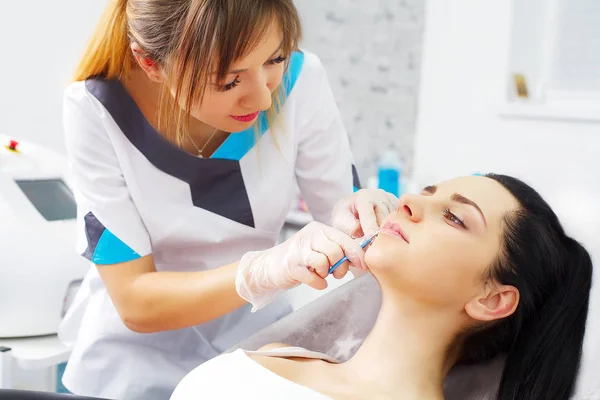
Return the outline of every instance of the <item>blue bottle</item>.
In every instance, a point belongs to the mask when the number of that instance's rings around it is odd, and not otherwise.
[[[386,151],[380,158],[378,164],[378,188],[393,194],[398,197],[400,196],[400,185],[402,165],[400,160],[396,153],[392,151]]]

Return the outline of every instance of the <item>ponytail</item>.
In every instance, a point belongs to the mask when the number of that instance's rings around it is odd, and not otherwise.
[[[562,283],[540,309],[523,322],[520,331],[507,356],[498,392],[498,400],[568,400],[574,389],[578,374],[587,317],[589,296],[592,278],[592,264],[589,254],[581,245],[572,239],[565,237],[567,252],[562,273],[563,279]]]
[[[503,237],[499,256],[488,272],[490,281],[515,287],[519,292],[519,304],[513,315],[470,333],[465,340],[459,364],[479,363],[506,354],[505,362],[496,400],[568,400],[574,390],[577,380],[586,325],[593,270],[591,257],[583,246],[565,234],[558,218],[551,208],[537,192],[522,181],[505,175],[488,174],[484,176],[498,182],[518,200],[520,207],[506,215],[503,222]]]
[[[81,60],[75,71],[73,81],[82,81],[91,77],[100,76],[107,79],[115,79],[127,74],[132,69],[133,59],[129,53],[129,44],[127,16],[127,0],[110,0],[101,18]]]

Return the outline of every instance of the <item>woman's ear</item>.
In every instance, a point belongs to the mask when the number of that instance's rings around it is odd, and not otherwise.
[[[494,285],[486,289],[486,294],[474,298],[465,305],[465,310],[470,317],[478,321],[487,322],[502,319],[508,317],[514,313],[519,303],[519,292],[515,287],[508,285]]]
[[[160,69],[158,65],[155,61],[148,57],[144,51],[136,42],[132,42],[130,46],[133,55],[136,61],[140,67],[146,74],[150,80],[154,82],[159,83],[163,82],[163,77],[161,73]]]

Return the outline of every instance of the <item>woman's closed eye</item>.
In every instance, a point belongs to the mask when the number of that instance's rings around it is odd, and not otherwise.
[[[232,82],[231,82],[227,84],[223,85],[222,89],[223,91],[227,91],[232,89],[239,85],[241,82],[238,75]]]
[[[222,91],[228,91],[238,86],[241,82],[240,77],[236,75],[236,78],[231,82],[223,85],[221,88]],[[280,64],[280,63],[284,62],[288,59],[287,58],[283,56],[278,56],[277,58],[267,61],[267,64],[272,65]]]
[[[268,63],[273,65],[275,64],[279,64],[287,60],[287,58],[283,56],[279,55],[277,58],[269,60]]]
[[[467,227],[464,222],[453,213],[449,210],[451,209],[446,208],[443,213],[444,217],[445,218],[450,222],[461,227],[466,229]]]

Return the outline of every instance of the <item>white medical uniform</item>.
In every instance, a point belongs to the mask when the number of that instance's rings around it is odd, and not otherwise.
[[[292,201],[294,177],[315,219],[328,224],[333,204],[359,187],[347,137],[322,64],[314,54],[298,52],[292,55],[283,83],[287,95],[284,103],[281,128],[274,133],[267,127],[231,134],[210,158],[195,157],[173,145],[152,128],[132,99],[118,81],[95,79],[73,83],[66,89],[64,105],[64,125],[69,160],[72,168],[79,221],[79,253],[98,265],[124,262],[152,254],[158,271],[197,271],[211,269],[237,261],[245,252],[273,247]],[[188,372],[288,313],[291,308],[282,300],[251,315],[249,305],[208,323],[184,329],[147,334],[134,333],[124,326],[96,270],[93,266],[83,281],[82,286],[59,331],[60,338],[67,343],[74,343],[74,349],[63,378],[65,386],[76,394],[123,400],[134,399],[163,400],[169,397],[174,387]]]
[[[191,371],[178,385],[169,400],[223,399],[256,400],[331,400],[331,398],[314,390],[283,378],[253,360],[250,355],[291,358],[318,359],[333,363],[338,362],[325,354],[311,351],[298,347],[287,347],[263,351],[246,351],[239,349],[234,352],[218,356]]]

